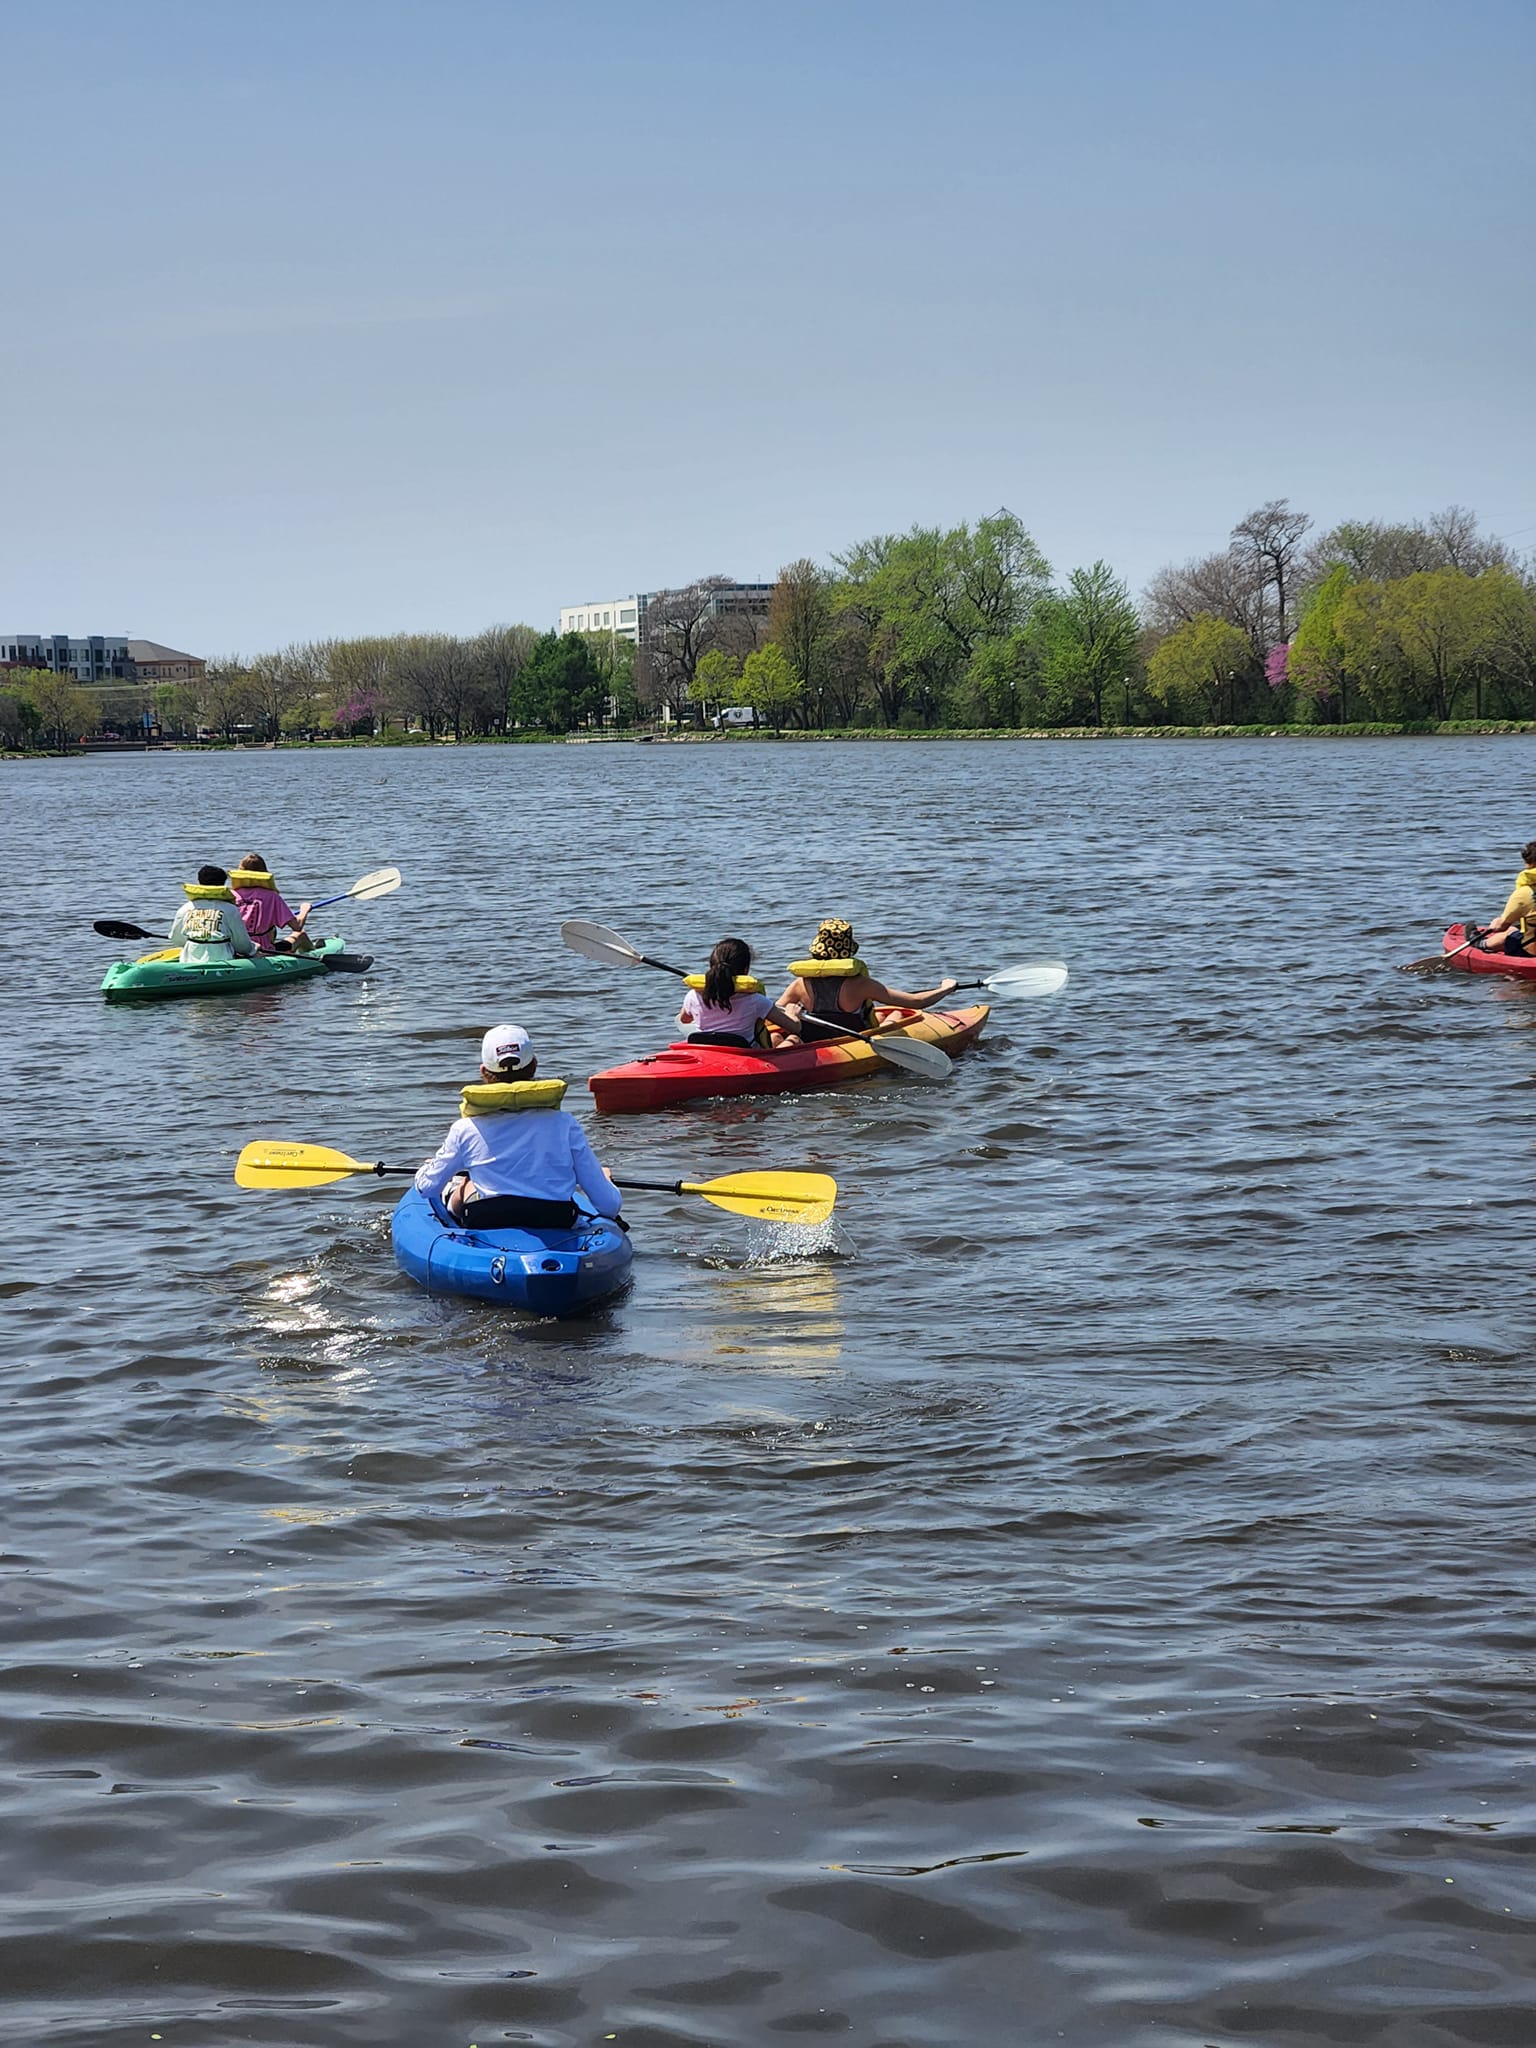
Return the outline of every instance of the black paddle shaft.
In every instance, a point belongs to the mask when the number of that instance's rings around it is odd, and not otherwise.
[[[616,1180],[612,1183],[622,1191],[653,1191],[679,1194],[683,1192],[682,1182],[666,1182],[647,1180],[626,1179]]]
[[[687,980],[689,976],[689,971],[670,965],[650,956],[642,955],[640,957],[641,964],[646,964],[677,977]]]

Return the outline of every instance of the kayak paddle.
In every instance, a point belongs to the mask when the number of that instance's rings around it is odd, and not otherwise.
[[[699,1195],[720,1208],[764,1220],[812,1225],[824,1222],[832,1213],[837,1191],[835,1180],[826,1174],[802,1172],[750,1172],[725,1176],[705,1183],[616,1180],[619,1189]],[[246,1189],[283,1190],[328,1184],[355,1174],[414,1175],[418,1168],[360,1161],[330,1147],[281,1141],[256,1140],[244,1146],[237,1161],[233,1178]]]
[[[118,920],[104,919],[93,922],[93,930],[102,936],[121,941],[138,941],[153,939],[165,942],[167,936],[148,931],[134,924]]]
[[[1398,970],[1404,972],[1417,971],[1428,972],[1438,970],[1462,953],[1477,946],[1478,940],[1474,938],[1465,941],[1456,947],[1433,956],[1428,956],[1402,965]]]
[[[349,899],[362,902],[371,901],[396,891],[400,888],[402,880],[399,868],[385,867],[362,877],[347,890],[339,894],[312,902],[310,906],[311,911]]]
[[[561,938],[567,946],[586,957],[608,964],[650,966],[686,980],[688,971],[643,954],[614,930],[590,921],[577,919],[564,921],[561,926]]]
[[[808,1016],[801,1023],[811,1027],[811,1035],[844,1036],[868,1043],[877,1056],[891,1065],[932,1080],[947,1079],[953,1066],[949,1057],[941,1047],[884,1031],[865,1033],[854,1027],[840,1027],[830,1019]],[[561,925],[562,939],[571,949],[591,959],[610,964],[650,966],[687,980],[687,971],[645,955],[611,929],[586,920],[568,920]]]
[[[992,976],[957,983],[956,990],[983,989],[1006,999],[1047,995],[1059,991],[1069,979],[1069,970],[1064,962],[1037,962],[1023,964],[1000,971]]]
[[[826,1174],[803,1172],[746,1172],[720,1177],[705,1183],[616,1180],[618,1188],[698,1195],[724,1210],[764,1220],[810,1226],[825,1222],[833,1212],[837,1191],[836,1181]]]

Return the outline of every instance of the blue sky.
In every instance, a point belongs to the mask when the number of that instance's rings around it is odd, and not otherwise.
[[[1255,502],[1284,495],[1325,521],[1472,505],[1491,529],[1536,544],[1536,267],[1532,261],[1536,9],[1526,0],[1039,4],[1039,0],[771,0],[0,0],[0,245],[8,305],[0,330],[0,627],[125,631],[216,654],[329,634],[551,622],[559,605],[722,571],[754,579],[878,532],[1014,509],[1060,572],[1103,555],[1138,589],[1161,563],[1211,549]]]

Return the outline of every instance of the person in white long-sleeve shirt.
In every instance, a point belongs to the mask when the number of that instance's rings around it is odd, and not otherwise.
[[[415,1186],[440,1212],[465,1225],[529,1224],[558,1226],[580,1212],[577,1190],[596,1214],[617,1219],[623,1198],[596,1158],[577,1119],[559,1107],[482,1110],[459,1117],[438,1149],[416,1174]],[[527,1032],[513,1024],[494,1026],[482,1040],[480,1072],[483,1083],[527,1082],[536,1077],[537,1060]]]
[[[181,965],[217,964],[253,954],[258,950],[243,922],[224,869],[210,864],[199,868],[197,885],[182,885],[189,899],[177,912],[171,926],[168,942],[181,947]]]

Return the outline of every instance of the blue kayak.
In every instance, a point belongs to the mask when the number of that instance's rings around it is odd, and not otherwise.
[[[475,1230],[451,1227],[441,1221],[425,1197],[412,1186],[398,1203],[392,1218],[393,1245],[398,1266],[430,1293],[467,1296],[555,1317],[572,1314],[615,1292],[628,1278],[633,1255],[630,1239],[614,1222],[595,1216],[570,1228],[514,1227]]]

